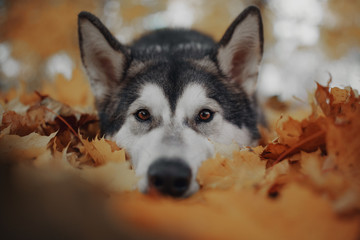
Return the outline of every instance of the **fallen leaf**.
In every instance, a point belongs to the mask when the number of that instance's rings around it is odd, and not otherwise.
[[[100,166],[96,167],[85,167],[80,170],[76,170],[76,173],[80,175],[80,177],[93,184],[99,186],[105,190],[111,193],[116,193],[135,190],[137,186],[138,178],[135,174],[134,170],[132,170],[129,161],[120,161],[110,161]],[[114,156],[118,155],[115,152]]]
[[[125,155],[125,151],[124,149],[112,151],[112,146],[103,138],[100,139],[96,138],[91,141],[89,141],[85,139],[79,134],[80,141],[83,143],[86,153],[90,155],[92,157],[95,166],[99,166],[109,162],[125,162],[126,158]]]
[[[278,126],[276,129],[276,131],[279,137],[278,142],[285,145],[291,146],[298,142],[303,132],[300,122],[289,117],[285,118],[286,117],[281,117],[278,122]]]
[[[47,147],[51,139],[55,137],[56,132],[48,136],[42,136],[36,133],[32,133],[28,135],[24,136],[12,135],[5,135],[1,136],[0,141],[0,155],[3,160],[10,159],[14,159],[20,161],[26,161],[35,159],[38,156],[42,154],[47,151]]]
[[[281,155],[289,149],[289,147],[285,145],[277,143],[270,143],[263,149],[265,150],[261,153],[261,157],[263,160],[267,160],[267,164],[266,166],[267,168],[272,166],[277,160]]]
[[[222,189],[228,189],[233,187],[237,189],[248,188],[254,188],[262,179],[265,174],[265,162],[260,159],[259,153],[263,151],[263,148],[259,146],[253,150],[245,149],[234,153],[233,158],[231,159],[224,158],[219,155],[212,159],[205,161],[201,166],[198,172],[197,179],[200,185],[205,189],[211,188]]]
[[[353,90],[348,88],[344,89],[334,88],[329,91],[329,87],[325,87],[318,84],[318,88],[316,91],[317,101],[324,113],[328,118],[328,125],[326,139],[326,147],[329,157],[344,174],[346,176],[360,188],[360,163],[359,159],[360,151],[360,100],[359,96],[356,96]]]

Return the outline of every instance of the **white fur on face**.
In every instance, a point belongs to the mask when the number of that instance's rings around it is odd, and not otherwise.
[[[119,146],[124,147],[130,154],[136,174],[140,177],[139,188],[142,192],[146,192],[148,188],[147,172],[151,164],[160,158],[177,159],[181,159],[189,166],[192,171],[192,180],[189,189],[184,195],[190,195],[198,190],[199,186],[196,180],[197,171],[203,161],[214,155],[214,145],[210,142],[215,142],[230,143],[234,140],[242,145],[250,143],[251,138],[248,130],[240,129],[223,118],[223,112],[221,106],[214,100],[207,97],[205,89],[200,84],[192,84],[186,87],[182,95],[178,100],[174,114],[171,112],[170,105],[161,88],[154,84],[146,84],[140,92],[140,97],[130,106],[127,118],[124,123],[119,132],[114,135],[113,138]],[[147,109],[158,124],[151,129],[146,128],[142,129],[144,123],[137,121],[133,115],[138,109]],[[209,109],[215,113],[213,120],[208,123],[202,123],[194,127],[195,120],[198,114],[203,109]]]

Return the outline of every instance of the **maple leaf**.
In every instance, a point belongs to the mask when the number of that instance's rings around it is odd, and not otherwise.
[[[51,139],[55,137],[56,132],[48,136],[42,136],[38,134],[33,132],[28,135],[24,136],[2,134],[0,140],[0,156],[4,159],[14,159],[20,161],[26,161],[35,159],[38,156],[42,154],[47,151],[48,145]]]
[[[315,95],[317,102],[325,115],[329,118],[335,121],[346,121],[349,117],[352,118],[352,114],[359,112],[359,97],[356,97],[355,92],[351,89],[340,89],[336,87],[330,89],[327,85],[327,87],[317,84],[318,86]]]
[[[290,117],[286,118],[285,117],[281,117],[277,123],[278,127],[277,126],[276,131],[279,137],[278,142],[286,145],[291,146],[298,142],[303,132],[300,122]]]
[[[346,176],[360,188],[360,163],[359,159],[360,151],[360,98],[355,96],[356,95],[352,89],[344,89],[334,88],[329,91],[329,88],[318,85],[317,94],[316,94],[318,102],[328,119],[328,125],[326,138],[327,150],[329,157],[335,166],[337,166],[344,174]]]
[[[91,142],[86,139],[85,139],[79,134],[80,141],[81,141],[87,154],[89,154],[92,158],[94,162],[94,165],[97,166],[102,165],[108,162],[122,162],[126,161],[125,150],[123,149],[112,151],[112,146],[105,139],[105,138],[98,139],[97,137],[91,141]]]
[[[40,124],[44,122],[44,118],[41,114],[42,112],[37,110],[37,114],[33,115],[20,115],[13,111],[8,111],[3,114],[2,123],[0,130],[5,128],[9,126],[11,127],[10,130],[11,134],[15,134],[20,136],[24,136],[36,131],[40,125]],[[37,119],[31,119],[32,116]]]
[[[233,158],[231,159],[224,158],[219,155],[204,162],[199,169],[197,179],[200,185],[205,189],[212,188],[223,189],[227,189],[234,187],[237,189],[248,188],[252,188],[261,181],[265,174],[265,162],[260,160],[259,154],[264,149],[260,146],[254,149],[245,149],[233,153]]]
[[[262,159],[268,160],[267,167],[273,166],[276,160],[285,152],[289,149],[289,147],[285,145],[278,143],[269,143],[261,154]]]
[[[326,133],[324,129],[326,128],[326,121],[321,117],[314,119],[311,115],[309,118],[305,119],[300,122],[289,117],[286,121],[281,122],[281,126],[277,130],[280,134],[280,138],[277,143],[272,143],[268,144],[261,155],[262,159],[268,159],[267,167],[270,167],[288,157],[301,151],[311,152],[315,151],[319,148],[321,149],[325,149],[325,137]]]

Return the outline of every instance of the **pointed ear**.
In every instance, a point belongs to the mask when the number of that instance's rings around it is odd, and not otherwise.
[[[244,89],[249,95],[253,95],[256,89],[256,85],[258,73],[258,68],[262,57],[263,49],[263,29],[260,11],[257,7],[251,6],[244,10],[234,21],[227,30],[219,43],[219,46],[217,54],[217,59],[221,69],[229,78],[233,82]]]
[[[90,81],[92,90],[95,96],[97,104],[102,101],[108,92],[110,90],[119,85],[124,73],[124,70],[127,65],[129,57],[128,57],[126,48],[117,41],[109,31],[101,22],[99,19],[90,13],[86,12],[81,12],[78,16],[78,31],[81,56],[82,61]]]

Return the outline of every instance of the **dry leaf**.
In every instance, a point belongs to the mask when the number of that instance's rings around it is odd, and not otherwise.
[[[200,185],[205,189],[211,188],[222,189],[228,189],[234,187],[237,189],[248,188],[254,188],[262,179],[265,173],[265,162],[260,160],[259,153],[263,151],[263,148],[259,146],[253,150],[245,149],[234,153],[233,158],[229,159],[223,158],[219,155],[212,159],[205,161],[201,166],[198,172],[197,179]]]
[[[326,139],[328,155],[336,165],[351,181],[356,183],[360,190],[360,163],[359,159],[360,151],[360,100],[358,96],[357,97],[352,89],[344,89],[334,88],[330,90],[329,87],[325,87],[318,84],[318,88],[316,91],[316,97],[317,101],[324,113],[329,118],[327,119],[328,125]]]
[[[90,155],[94,161],[94,165],[97,166],[102,165],[109,162],[125,162],[126,158],[125,155],[125,151],[124,149],[112,151],[112,145],[111,145],[103,138],[100,139],[96,138],[92,141],[87,141],[89,140],[85,139],[79,133],[79,137],[84,146],[86,153]]]
[[[86,167],[80,170],[77,170],[77,174],[92,184],[97,185],[101,187],[105,190],[111,193],[115,193],[127,191],[135,190],[137,186],[138,179],[135,174],[134,170],[132,170],[129,161],[114,161],[110,162],[98,167]],[[109,154],[112,155],[116,156],[118,154]]]
[[[146,196],[136,192],[124,193],[122,192],[135,190],[138,180],[128,161],[124,149],[119,148],[114,142],[98,137],[99,131],[96,115],[82,112],[44,95],[38,94],[41,100],[35,101],[29,100],[29,105],[23,105],[16,100],[4,105],[4,110],[0,135],[0,154],[5,157],[15,157],[19,160],[27,160],[37,167],[49,169],[54,168],[72,172],[109,193],[120,193],[120,198],[114,198],[116,214],[125,213],[126,219],[137,227],[166,235],[197,239],[256,239],[260,238],[275,239],[308,239],[310,230],[314,239],[353,239],[358,235],[359,218],[355,213],[360,207],[358,150],[359,122],[359,100],[351,90],[332,89],[319,86],[316,95],[318,103],[326,116],[320,115],[315,106],[313,114],[298,121],[291,117],[281,119],[276,130],[278,138],[264,147],[249,148],[240,150],[236,145],[216,145],[215,149],[219,153],[215,158],[204,161],[199,170],[197,178],[202,187],[198,193],[187,199],[171,199],[158,196]],[[63,95],[70,102],[85,103],[86,101]],[[346,220],[338,217],[338,213],[349,215]],[[8,108],[10,103],[18,109],[12,112]],[[35,130],[27,136],[9,135],[14,134],[21,135]],[[333,162],[333,169],[329,164],[324,168],[326,162]]]
[[[261,157],[265,159],[276,159],[283,153],[287,150],[289,149],[289,147],[285,145],[277,143],[269,143],[261,154]]]
[[[300,122],[295,120],[290,117],[284,118],[286,117],[281,117],[277,124],[279,125],[276,129],[276,131],[279,137],[278,142],[285,145],[291,146],[298,142],[303,132],[302,129],[301,124]]]
[[[32,133],[23,137],[15,135],[3,135],[0,139],[0,155],[3,160],[9,159],[13,159],[19,161],[25,161],[32,160],[47,151],[47,147],[51,139],[55,137],[56,133],[54,133],[49,136],[42,136],[36,133]]]
[[[261,156],[264,159],[268,159],[267,167],[271,167],[284,159],[302,151],[311,152],[315,151],[318,149],[325,151],[326,120],[322,117],[314,118],[312,114],[309,118],[305,119],[300,122],[291,118],[281,122],[281,126],[286,126],[276,129],[280,134],[281,139],[282,143],[277,142],[268,144],[265,149]]]

